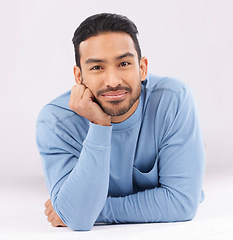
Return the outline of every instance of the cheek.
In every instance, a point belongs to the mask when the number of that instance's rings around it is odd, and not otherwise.
[[[97,92],[100,86],[99,85],[99,81],[96,79],[88,77],[84,77],[82,78],[83,82],[82,83],[88,88],[92,91],[92,92],[96,97],[96,92]]]
[[[96,86],[97,85],[92,83],[91,85],[90,83],[86,85],[91,91],[94,95],[96,98],[97,95],[98,87]]]
[[[128,82],[129,85],[134,93],[137,92],[138,92],[139,89],[141,89],[141,82],[142,84],[141,79],[141,77],[139,72],[137,70],[136,74],[134,71],[134,74],[131,75],[129,79],[132,81]]]

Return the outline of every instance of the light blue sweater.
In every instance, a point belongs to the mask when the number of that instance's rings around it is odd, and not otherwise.
[[[142,84],[142,90],[138,107],[134,113],[127,120],[109,127],[96,125],[72,111],[68,107],[70,95],[70,91],[60,96],[44,107],[39,115],[37,123],[37,145],[42,158],[43,167],[52,204],[56,212],[67,226],[74,230],[90,230],[96,222],[115,223],[154,222],[167,222],[191,220],[195,216],[199,203],[203,200],[202,186],[204,171],[204,149],[200,126],[193,98],[187,86],[178,80],[166,77],[164,78],[149,74],[147,78]]]

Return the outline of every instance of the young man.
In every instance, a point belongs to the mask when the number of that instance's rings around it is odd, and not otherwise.
[[[160,77],[147,73],[148,62],[146,58],[142,57],[137,37],[137,29],[133,22],[124,16],[113,14],[97,14],[86,19],[76,30],[73,39],[75,49],[76,63],[74,67],[74,73],[76,84],[70,91],[60,96],[44,107],[39,115],[37,125],[37,142],[39,151],[41,155],[48,189],[51,197],[45,204],[46,208],[45,213],[53,226],[67,226],[74,230],[90,230],[95,223],[169,222],[190,220],[194,217],[202,197],[202,185],[204,170],[204,153],[203,142],[196,110],[191,93],[187,86],[178,80],[167,77]]]

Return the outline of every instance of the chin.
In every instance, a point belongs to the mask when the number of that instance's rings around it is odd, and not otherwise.
[[[104,107],[105,108],[102,108],[104,112],[108,115],[113,116],[111,117],[116,116],[121,116],[128,112],[130,108],[123,107],[123,108],[116,109],[112,108],[108,108]]]
[[[131,101],[128,102],[128,104],[120,104],[124,102],[122,101],[121,100],[112,102],[109,104],[113,106],[111,107],[112,106],[108,107],[103,105],[100,105],[103,110],[106,114],[111,116],[113,117],[117,116],[121,116],[127,113],[132,107],[137,100],[135,101],[134,102],[132,98]]]

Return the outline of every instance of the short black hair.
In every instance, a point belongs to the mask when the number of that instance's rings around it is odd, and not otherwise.
[[[123,32],[129,34],[133,41],[137,52],[139,62],[140,62],[141,56],[141,51],[137,37],[138,31],[136,25],[130,20],[125,16],[116,14],[108,13],[99,13],[101,14],[96,14],[89,17],[81,23],[75,32],[72,41],[74,45],[76,65],[81,69],[80,58],[79,46],[82,41],[84,41],[93,36],[96,36],[102,33],[113,32]]]

